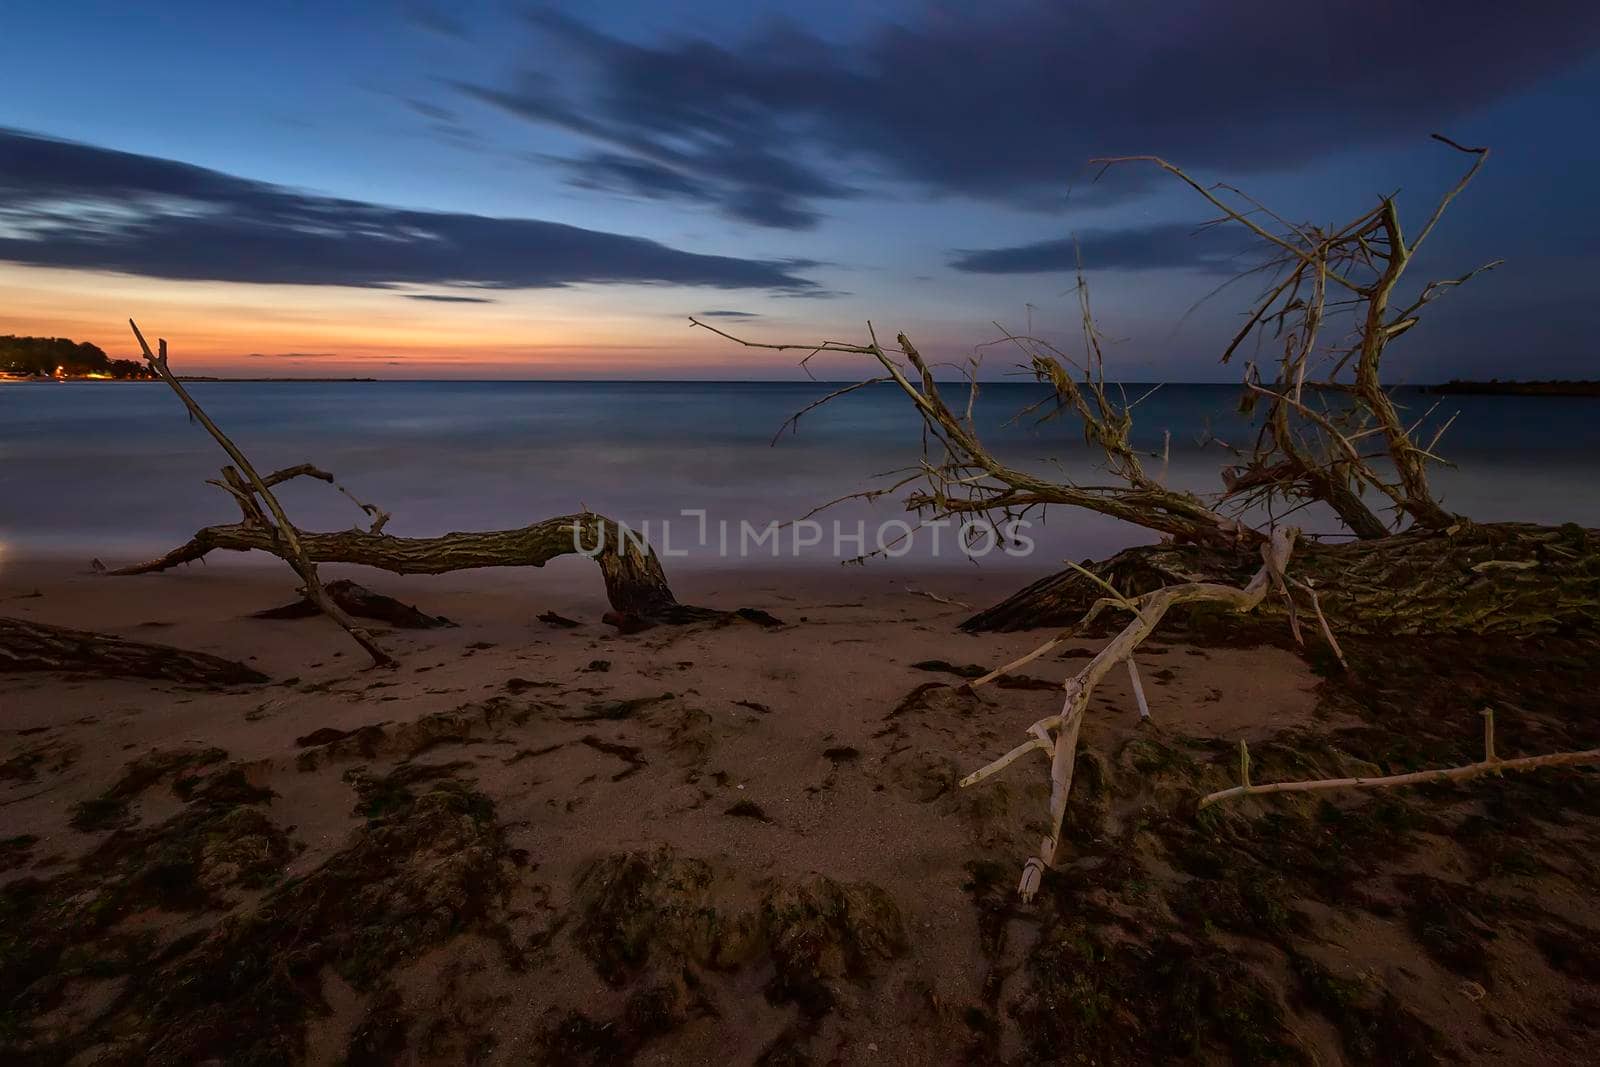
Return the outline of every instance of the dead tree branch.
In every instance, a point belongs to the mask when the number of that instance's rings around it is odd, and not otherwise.
[[[225,468],[223,472],[229,488],[245,512],[245,523],[262,526],[277,549],[274,553],[289,563],[301,580],[305,597],[315,603],[321,611],[345,630],[370,656],[374,666],[391,667],[395,663],[366,629],[360,626],[327,595],[313,562],[306,554],[300,542],[299,532],[290,521],[267,481],[258,473],[248,458],[209,417],[169,369],[166,339],[158,339],[159,351],[153,352],[134,321],[130,318],[129,323],[149,366],[177,395],[194,419],[199,422],[228,455],[238,469]],[[276,473],[285,479],[308,470],[292,469]],[[270,523],[255,503],[258,499],[271,513]]]
[[[1426,465],[1437,456],[1417,441],[1420,424],[1408,427],[1381,376],[1381,362],[1389,344],[1415,326],[1422,306],[1499,263],[1493,262],[1452,280],[1428,282],[1411,305],[1394,311],[1394,296],[1418,249],[1488,160],[1488,149],[1467,148],[1436,134],[1435,139],[1474,158],[1468,169],[1440,199],[1415,239],[1407,242],[1395,198],[1383,197],[1377,206],[1341,226],[1292,225],[1268,211],[1284,232],[1274,232],[1255,218],[1263,206],[1228,186],[1206,187],[1177,166],[1156,156],[1136,156],[1097,160],[1103,167],[1138,162],[1154,164],[1196,191],[1228,222],[1242,226],[1281,252],[1279,276],[1257,301],[1221,357],[1226,364],[1251,336],[1280,344],[1275,380],[1264,384],[1254,363],[1246,368],[1244,410],[1266,403],[1257,445],[1244,465],[1225,473],[1229,494],[1240,511],[1275,497],[1307,496],[1328,504],[1355,535],[1371,540],[1392,531],[1361,497],[1370,487],[1392,503],[1397,524],[1407,517],[1425,529],[1443,530],[1460,520],[1441,505],[1429,486]],[[1382,439],[1385,470],[1354,448],[1352,441],[1373,434]],[[1325,344],[1321,334],[1335,313],[1350,318],[1350,335]],[[1345,295],[1330,303],[1327,293],[1330,284]]]
[[[673,594],[657,557],[644,538],[615,521],[590,512],[554,517],[519,529],[451,533],[436,537],[404,538],[385,533],[390,513],[353,495],[326,470],[305,462],[261,476],[241,451],[206,414],[168,369],[165,340],[153,353],[135,325],[130,322],[152,368],[173,390],[234,462],[222,467],[222,479],[209,482],[228,493],[240,510],[240,522],[203,527],[189,541],[152,560],[105,572],[121,576],[153,573],[198,560],[215,550],[264,551],[287,561],[302,579],[302,596],[319,611],[339,621],[372,655],[376,664],[388,658],[339,604],[341,583],[322,584],[315,570],[318,563],[348,563],[370,566],[400,574],[435,574],[485,567],[541,566],[559,556],[577,554],[592,558],[600,568],[612,610],[605,619],[628,633],[654,625],[747,619],[770,625],[777,621],[750,608],[729,612],[680,604]],[[271,488],[298,477],[309,477],[333,485],[372,519],[367,528],[313,533],[293,526]]]
[[[1065,478],[1045,479],[1001,461],[982,443],[972,417],[979,356],[967,364],[967,403],[961,412],[946,402],[925,359],[903,332],[892,350],[883,348],[869,322],[869,342],[767,343],[752,341],[691,318],[690,323],[751,348],[806,351],[804,363],[821,352],[871,356],[885,373],[827,395],[805,411],[887,378],[913,402],[924,426],[922,488],[906,498],[907,509],[934,519],[979,515],[1006,520],[1052,504],[1082,507],[1161,532],[1177,542],[1249,548],[1265,539],[1245,516],[1281,502],[1292,510],[1314,500],[1327,504],[1357,538],[1386,537],[1406,520],[1439,531],[1460,521],[1440,505],[1428,485],[1427,468],[1443,426],[1424,447],[1416,438],[1427,417],[1409,426],[1381,379],[1381,361],[1389,343],[1412,328],[1423,305],[1495,264],[1446,281],[1429,282],[1412,303],[1396,311],[1394,295],[1418,247],[1485,163],[1487,152],[1444,142],[1475,157],[1471,167],[1441,199],[1416,239],[1407,243],[1393,197],[1340,226],[1295,225],[1229,186],[1205,187],[1176,165],[1153,155],[1097,160],[1102,166],[1150,162],[1191,187],[1223,215],[1218,222],[1241,225],[1265,243],[1275,256],[1265,266],[1276,275],[1221,355],[1226,364],[1251,336],[1279,345],[1275,375],[1266,381],[1254,361],[1246,367],[1241,411],[1258,416],[1258,439],[1240,464],[1222,471],[1223,490],[1208,498],[1168,487],[1145,471],[1142,453],[1132,444],[1133,407],[1107,386],[1104,355],[1080,264],[1077,283],[1083,352],[1076,358],[1042,339],[1003,332],[999,342],[1016,346],[1036,380],[1051,386],[1054,409],[1044,417],[1070,414],[1122,486],[1090,486]],[[1387,500],[1395,515],[1393,529],[1363,497],[1369,489]],[[1349,337],[1324,340],[1331,318],[1349,318]],[[1377,453],[1363,452],[1357,441],[1383,442]]]
[[[1231,546],[1260,543],[1263,535],[1213,510],[1191,493],[1166,487],[1145,473],[1139,456],[1127,439],[1132,417],[1108,392],[1084,289],[1085,326],[1091,340],[1090,369],[1077,381],[1053,358],[1036,356],[1033,371],[1055,387],[1059,407],[1074,412],[1084,425],[1086,439],[1106,452],[1112,469],[1126,484],[1118,486],[1082,486],[1066,481],[1052,481],[1000,461],[980,440],[971,412],[978,387],[974,368],[970,368],[966,405],[959,412],[946,401],[927,361],[903,332],[894,348],[885,349],[868,323],[868,344],[829,341],[816,344],[763,343],[747,340],[691,318],[691,323],[747,347],[778,351],[834,352],[870,356],[885,373],[830,394],[805,410],[873,383],[891,381],[915,406],[924,424],[924,456],[915,474],[898,485],[920,480],[923,487],[906,497],[907,509],[931,520],[980,515],[989,517],[997,527],[1031,509],[1059,505],[1081,507],[1159,531],[1179,540]],[[1008,335],[1008,340],[1022,345],[1031,340]],[[881,496],[882,489],[854,495]]]
[[[1600,764],[1600,749],[1560,752],[1508,759],[1499,758],[1495,752],[1493,709],[1484,709],[1485,733],[1485,754],[1482,760],[1465,765],[1377,777],[1352,777],[1255,784],[1250,781],[1248,747],[1245,741],[1240,742],[1240,771],[1241,785],[1208,794],[1198,801],[1197,810],[1202,810],[1216,803],[1240,797],[1343,789],[1387,788],[1450,781],[1465,781],[1487,774],[1500,774],[1506,771],[1526,771],[1550,767]]]
[[[979,515],[1006,520],[1055,505],[1081,507],[1158,531],[1177,543],[1250,551],[1264,542],[1273,517],[1317,503],[1327,504],[1355,537],[1374,541],[1411,524],[1428,531],[1445,531],[1463,521],[1444,508],[1429,485],[1427,468],[1449,420],[1429,431],[1429,413],[1410,423],[1382,380],[1382,361],[1390,343],[1414,328],[1425,305],[1497,264],[1490,263],[1452,279],[1428,281],[1408,304],[1395,297],[1420,247],[1481,170],[1489,152],[1437,137],[1442,144],[1473,157],[1467,169],[1435,205],[1414,239],[1408,241],[1395,197],[1385,196],[1375,206],[1338,225],[1297,224],[1229,185],[1204,185],[1180,167],[1155,155],[1094,160],[1103,167],[1139,163],[1154,164],[1195,191],[1221,216],[1208,225],[1239,225],[1263,243],[1268,260],[1239,277],[1265,272],[1272,277],[1220,357],[1227,364],[1251,338],[1277,348],[1267,376],[1254,360],[1246,364],[1241,410],[1256,421],[1255,444],[1235,451],[1242,461],[1223,470],[1220,490],[1205,495],[1174,489],[1144,470],[1145,455],[1132,441],[1133,407],[1107,383],[1104,355],[1080,264],[1077,289],[1082,335],[1082,354],[1073,357],[1047,341],[1003,331],[1000,341],[1021,351],[1026,369],[1051,388],[1046,419],[1063,413],[1075,419],[1120,485],[1086,485],[1071,477],[1041,477],[998,459],[982,442],[973,419],[979,354],[963,367],[969,383],[964,411],[945,400],[927,361],[903,332],[892,349],[881,345],[870,322],[867,342],[769,343],[750,340],[691,318],[691,324],[753,349],[806,352],[802,365],[820,353],[870,356],[883,373],[817,400],[809,409],[886,378],[914,403],[923,426],[923,455],[906,508],[934,520]]]
[[[1034,748],[1051,754],[1051,794],[1049,804],[1049,831],[1041,842],[1038,855],[1026,862],[1018,891],[1024,901],[1030,901],[1039,888],[1044,871],[1054,866],[1073,777],[1079,729],[1096,686],[1119,664],[1126,662],[1131,672],[1133,654],[1173,607],[1186,603],[1212,602],[1238,614],[1253,611],[1274,585],[1274,575],[1282,575],[1298,532],[1286,527],[1275,530],[1270,541],[1261,547],[1262,566],[1243,588],[1200,582],[1172,585],[1133,599],[1101,600],[1091,609],[1086,622],[1106,607],[1132,611],[1134,618],[1078,673],[1064,684],[1065,693],[1060,713],[1030,725],[1031,740],[961,780],[961,788],[982,783]],[[979,685],[998,675],[998,671],[973,683]]]
[[[611,605],[618,612],[651,617],[680,606],[672,594],[658,560],[647,545],[613,521],[592,512],[550,518],[519,529],[452,533],[434,537],[410,538],[358,530],[330,532],[296,531],[303,551],[315,563],[348,563],[369,566],[399,574],[438,574],[475,568],[541,566],[553,559],[570,554],[591,554],[602,571]],[[109,575],[133,575],[157,572],[200,559],[214,550],[262,551],[277,555],[283,550],[270,531],[256,524],[243,522],[201,528],[188,542],[155,559],[109,571]]]

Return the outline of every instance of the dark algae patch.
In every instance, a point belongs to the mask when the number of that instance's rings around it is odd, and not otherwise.
[[[139,998],[153,996],[158,990],[149,973],[194,946],[191,937],[162,943],[149,928],[126,928],[123,921],[147,912],[197,914],[226,908],[234,892],[266,889],[278,879],[294,851],[286,835],[260,810],[271,794],[239,787],[243,774],[226,767],[211,778],[190,782],[188,805],[157,826],[117,829],[83,856],[71,870],[46,880],[23,877],[0,890],[0,1001],[6,1005],[0,1049],[13,1062],[55,1062],[109,1039]],[[71,984],[90,980],[122,980],[123,992],[80,1032],[37,1031],[32,1022],[58,1004]],[[147,781],[151,763],[142,760],[122,781]]]
[[[0,839],[0,872],[25,867],[30,862],[33,847],[38,843],[38,836],[31,834],[20,834]]]
[[[226,772],[194,783],[185,809],[157,827],[116,831],[69,872],[47,882],[26,878],[3,890],[4,967],[0,990],[8,1007],[0,1050],[8,1062],[60,1063],[80,1053],[98,1062],[166,1064],[299,1062],[305,1055],[305,1022],[326,1012],[318,977],[329,968],[360,993],[375,992],[348,1049],[352,1062],[390,1062],[404,1040],[404,1026],[383,976],[424,949],[484,922],[501,889],[505,849],[490,801],[451,771],[403,764],[388,776],[351,775],[366,822],[328,859],[305,875],[284,881],[282,871],[295,849],[262,809],[266,795]],[[39,1018],[59,1002],[66,984],[82,976],[122,980],[109,1004],[76,1028],[42,1025]],[[255,908],[236,908],[215,922],[164,942],[150,932],[125,932],[118,922],[147,909],[204,916],[227,908],[240,889],[260,892]]]
[[[113,829],[133,822],[130,804],[146,789],[165,778],[172,779],[174,792],[180,793],[194,780],[194,771],[227,759],[222,749],[189,747],[152,751],[128,763],[120,777],[98,796],[87,799],[74,807],[69,824],[76,829],[89,832]]]
[[[882,965],[907,953],[908,941],[900,911],[884,889],[866,882],[844,883],[817,873],[754,885],[664,846],[651,850],[614,854],[594,863],[579,876],[575,894],[581,917],[576,932],[577,944],[603,981],[629,994],[621,1018],[600,1020],[574,1011],[544,1036],[546,1062],[627,1063],[649,1040],[712,1008],[703,991],[715,974],[766,973],[764,996],[775,1005],[795,1005],[803,1018],[814,1019],[848,1008]]]
[[[1284,1013],[1272,990],[1227,950],[1166,933],[1143,943],[1107,939],[1087,929],[1064,925],[1051,930],[1029,957],[1031,988],[1015,1009],[1034,1056],[1042,1062],[1161,1062],[1221,1051],[1237,1063],[1307,1062],[1305,1054],[1293,1044],[1284,1024]]]

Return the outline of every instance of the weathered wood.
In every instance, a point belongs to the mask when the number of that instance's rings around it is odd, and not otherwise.
[[[869,323],[870,344],[858,345],[829,341],[816,344],[775,344],[750,341],[690,317],[690,323],[749,348],[859,354],[873,356],[891,381],[911,400],[924,423],[924,459],[921,466],[897,473],[893,485],[852,494],[831,503],[856,498],[871,500],[921,480],[925,486],[906,497],[906,509],[930,519],[1021,515],[1032,509],[1053,506],[1080,507],[1152,529],[1183,541],[1233,548],[1258,548],[1268,536],[1214,509],[1193,492],[1166,486],[1145,472],[1139,454],[1130,444],[1131,415],[1109,397],[1087,304],[1087,291],[1080,278],[1080,297],[1093,356],[1093,370],[1079,381],[1053,358],[1036,352],[1031,359],[1034,374],[1055,388],[1060,404],[1083,421],[1086,438],[1104,449],[1112,470],[1126,486],[1080,486],[1069,481],[1051,480],[1001,462],[982,442],[970,417],[977,383],[973,377],[964,413],[951,408],[941,392],[931,367],[904,332],[896,336],[897,349],[885,350]],[[875,378],[835,392],[805,410],[885,378]],[[908,362],[909,369],[898,362],[896,352]],[[930,442],[938,444],[937,455],[930,453]]]
[[[134,321],[130,318],[129,323],[149,367],[170,387],[187,409],[191,419],[200,423],[234,463],[223,469],[226,486],[240,504],[246,520],[270,529],[279,556],[290,564],[302,581],[302,593],[350,635],[370,655],[374,666],[391,667],[396,663],[367,632],[326,595],[314,563],[301,548],[298,533],[271,489],[242,450],[229,438],[194,399],[170,369],[166,339],[158,339],[159,351],[153,351]],[[286,477],[294,477],[297,472],[278,472]],[[271,516],[270,522],[261,508],[263,503]]]
[[[1487,708],[1481,712],[1484,718],[1484,759],[1469,764],[1382,776],[1357,776],[1256,784],[1250,780],[1248,743],[1240,739],[1240,785],[1208,794],[1197,801],[1196,810],[1202,810],[1216,803],[1241,797],[1347,789],[1393,788],[1424,784],[1467,781],[1488,774],[1500,776],[1506,771],[1523,772],[1549,767],[1568,767],[1600,764],[1600,749],[1553,752],[1540,755],[1503,759],[1495,751],[1493,709]]]
[[[1256,610],[1280,581],[1290,558],[1299,531],[1281,526],[1261,549],[1259,570],[1241,587],[1201,581],[1167,585],[1137,597],[1098,597],[1085,614],[1085,624],[1104,612],[1123,611],[1134,617],[1076,674],[1065,682],[1061,712],[1031,724],[1028,731],[1034,741],[1016,748],[962,779],[959,786],[966,789],[989,778],[1035,747],[1051,754],[1051,783],[1049,831],[1042,839],[1037,855],[1026,862],[1017,892],[1024,902],[1031,901],[1039,889],[1044,872],[1054,866],[1073,777],[1080,727],[1097,687],[1118,663],[1131,662],[1131,657],[1173,608],[1187,604],[1208,603],[1225,611],[1243,614]],[[974,688],[986,682],[993,674],[972,683]]]
[[[1295,555],[1291,575],[1298,580],[1313,579],[1322,613],[1335,633],[1360,635],[1469,633],[1514,636],[1592,630],[1600,623],[1600,532],[1580,527],[1463,523],[1442,532],[1415,530],[1385,538],[1337,544],[1304,544]],[[1087,569],[1127,595],[1137,596],[1168,585],[1200,580],[1234,584],[1248,577],[1256,562],[1248,552],[1232,553],[1195,545],[1158,545],[1129,549]],[[970,631],[1006,631],[1076,623],[1104,590],[1078,571],[1069,569],[1039,580],[1000,603],[968,618],[961,626]],[[1259,613],[1270,618],[1286,610],[1279,597],[1262,604]]]
[[[55,671],[149,678],[178,682],[223,685],[267,682],[267,676],[244,664],[208,654],[161,645],[138,642],[99,633],[58,627],[12,618],[0,617],[0,671]]]
[[[327,532],[297,531],[302,550],[315,563],[356,563],[400,574],[436,574],[487,567],[539,567],[564,555],[587,554],[599,565],[614,614],[626,622],[684,622],[718,618],[724,613],[681,606],[672,592],[657,557],[647,544],[609,519],[591,512],[552,518],[513,530],[449,533],[435,537],[409,538],[362,530]],[[113,576],[153,573],[198,560],[214,550],[283,552],[270,530],[258,524],[242,522],[201,528],[188,542],[153,560],[107,572]]]

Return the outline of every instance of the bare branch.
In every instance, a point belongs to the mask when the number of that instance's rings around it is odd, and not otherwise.
[[[366,629],[358,625],[327,595],[318,575],[316,565],[303,550],[298,533],[266,481],[259,474],[246,456],[220,429],[203,410],[169,369],[166,340],[159,340],[159,353],[153,352],[134,321],[130,319],[130,325],[150,368],[171,387],[193,418],[201,424],[244,474],[252,491],[270,510],[275,522],[269,526],[274,542],[282,546],[281,554],[302,580],[306,597],[346,631],[369,654],[375,666],[394,666],[394,662]]]
[[[1482,760],[1461,766],[1374,777],[1353,777],[1253,784],[1244,776],[1242,785],[1208,794],[1199,800],[1196,810],[1202,810],[1214,804],[1239,797],[1345,789],[1390,788],[1432,783],[1465,781],[1492,773],[1498,775],[1506,771],[1528,771],[1540,768],[1600,764],[1600,749],[1558,752],[1503,760],[1495,754],[1492,710],[1485,709],[1485,755]]]
[[[1443,196],[1429,219],[1407,250],[1407,255],[1413,254],[1434,229],[1451,203],[1473,180],[1489,158],[1490,150],[1486,147],[1468,148],[1438,133],[1434,133],[1430,137],[1459,151],[1476,157],[1468,170],[1448,192]]]
[[[786,419],[772,438],[770,444],[775,445],[782,436],[784,431],[792,427],[798,433],[798,422],[803,415],[833,400],[868,386],[886,383],[892,380],[884,375],[859,382],[834,391],[807,405]]]
[[[1243,588],[1205,582],[1194,582],[1168,586],[1127,602],[1135,607],[1134,617],[1090,662],[1064,684],[1064,699],[1060,714],[1034,724],[1029,731],[1039,742],[1022,745],[960,781],[961,787],[970,787],[996,774],[1033,747],[1048,746],[1052,754],[1049,830],[1042,840],[1037,856],[1026,861],[1018,892],[1028,902],[1038,890],[1044,870],[1054,866],[1073,774],[1079,729],[1096,687],[1117,664],[1127,661],[1139,695],[1141,716],[1149,716],[1130,658],[1175,605],[1212,601],[1233,612],[1253,611],[1284,570],[1298,532],[1292,528],[1280,527],[1261,549],[1263,564]]]

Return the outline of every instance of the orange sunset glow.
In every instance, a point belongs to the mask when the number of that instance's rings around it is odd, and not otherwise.
[[[490,294],[495,302],[462,304],[402,300],[391,290],[174,281],[15,266],[0,268],[0,284],[9,298],[0,312],[0,332],[61,336],[93,342],[114,355],[134,356],[137,349],[125,323],[130,316],[171,341],[174,363],[186,374],[237,376],[367,376],[389,378],[472,377],[539,378],[637,376],[755,376],[792,371],[792,361],[753,357],[709,335],[696,335],[685,321],[701,307],[685,300],[685,294],[634,290],[627,297],[628,309],[618,314],[618,293],[578,288]]]

